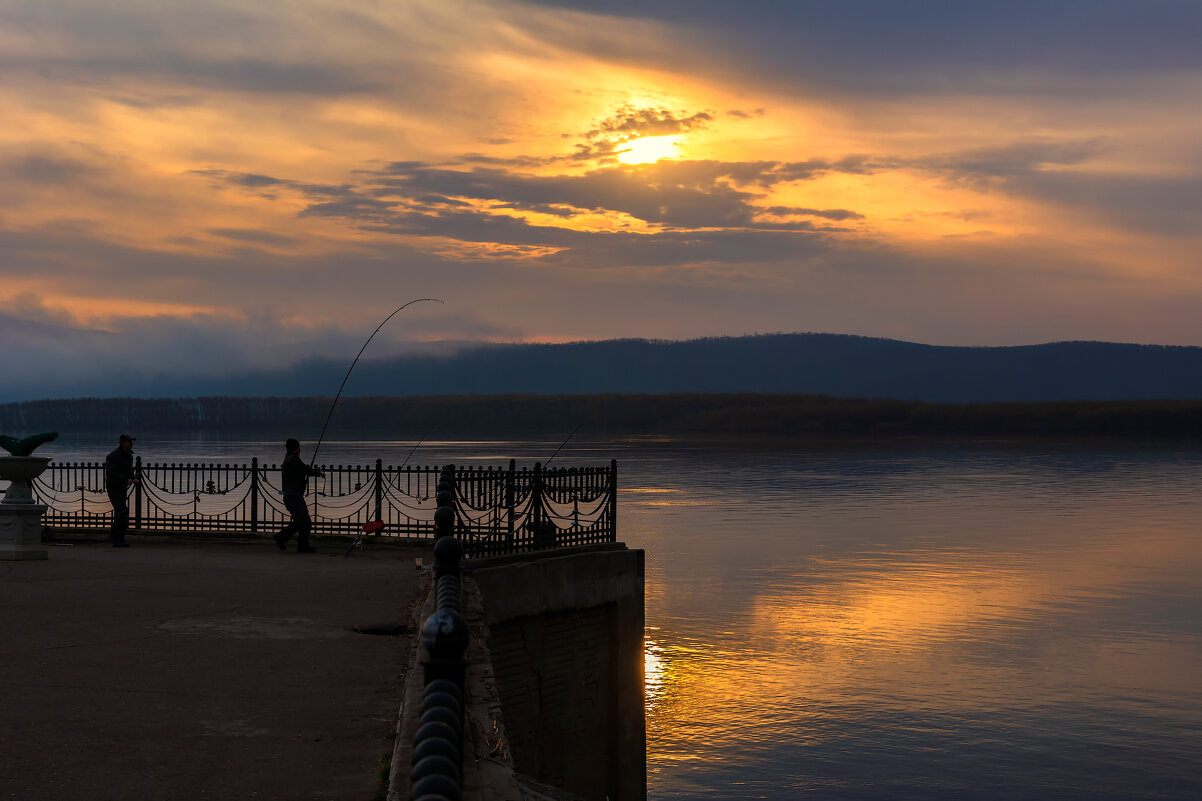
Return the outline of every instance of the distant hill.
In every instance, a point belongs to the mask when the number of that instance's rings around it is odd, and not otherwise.
[[[886,339],[826,334],[782,334],[678,341],[614,340],[558,344],[470,344],[456,347],[442,342],[439,355],[415,355],[390,359],[363,359],[352,373],[343,396],[542,395],[709,393],[803,394],[853,398],[883,398],[941,403],[971,403],[1150,399],[1202,399],[1202,348],[1086,342],[1068,342],[1016,347],[957,347],[925,345]],[[348,361],[311,360],[272,370],[217,377],[188,374],[187,359],[180,359],[180,373],[148,373],[135,366],[79,383],[78,395],[99,397],[328,397],[335,394],[349,366]],[[9,399],[38,397],[25,391]]]
[[[718,393],[803,394],[952,403],[1031,401],[1202,398],[1202,348],[1086,342],[1068,342],[1016,347],[956,347],[924,345],[886,339],[826,334],[786,334],[682,341],[615,340],[561,344],[476,345],[445,357],[421,356],[359,363],[344,394],[400,396],[483,394]],[[156,395],[293,396],[334,394],[348,364],[312,361],[276,373],[248,375]]]
[[[474,345],[445,356],[421,356],[361,362],[351,376],[333,422],[340,436],[420,438],[436,427],[439,437],[560,437],[582,424],[590,436],[671,436],[763,439],[904,436],[1140,436],[1202,439],[1202,348],[1071,342],[1019,347],[943,347],[853,336],[795,334],[673,341],[619,340],[550,345]],[[348,363],[312,361],[282,370],[217,380],[182,377],[133,380],[125,389],[129,397],[93,397],[0,404],[0,433],[149,431],[288,436],[307,431],[313,436],[345,374]]]

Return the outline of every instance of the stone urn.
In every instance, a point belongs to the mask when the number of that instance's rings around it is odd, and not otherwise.
[[[0,479],[11,482],[1,502],[5,504],[34,504],[31,481],[45,471],[52,457],[24,456],[0,456]]]
[[[51,461],[51,457],[21,456],[1,456],[0,461],[0,480],[8,480],[10,484],[4,496],[0,501],[0,560],[39,560],[48,558],[48,553],[41,541],[41,518],[47,507],[34,502],[31,481],[43,472]]]

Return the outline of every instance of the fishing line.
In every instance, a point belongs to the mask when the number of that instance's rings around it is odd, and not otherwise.
[[[561,444],[547,461],[543,465],[544,469],[548,465],[582,426],[584,423],[580,423],[576,427]]]
[[[351,373],[370,342],[375,336],[391,318],[409,306],[419,302],[430,301],[444,303],[438,298],[421,298],[409,301],[395,310],[384,319],[368,338],[363,345],[348,369],[332,403],[310,461],[311,466],[316,460],[317,454],[324,438],[325,433],[335,408],[347,381]]]
[[[365,523],[353,538],[344,555],[344,559],[349,557],[350,553],[357,547],[362,548],[363,537],[370,533],[378,533],[383,530],[385,525],[382,520],[382,509],[377,505],[375,520]],[[417,449],[434,430],[436,426],[432,426],[411,450],[404,461],[396,470],[403,469],[413,454]],[[382,477],[378,477],[377,481],[383,481]]]
[[[399,470],[407,465],[413,454],[420,446],[433,432],[438,425],[434,425],[426,433],[414,446],[408,454],[405,459],[397,469]]]

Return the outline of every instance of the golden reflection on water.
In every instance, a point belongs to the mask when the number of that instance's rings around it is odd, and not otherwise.
[[[1140,627],[1139,599],[1145,589],[1167,581],[1193,585],[1202,569],[1200,538],[1183,536],[1178,519],[1169,532],[1140,524],[1150,516],[1133,509],[1116,526],[1116,504],[1101,503],[1069,521],[1053,515],[1019,536],[934,548],[902,537],[871,549],[833,555],[815,546],[789,571],[743,571],[712,587],[715,597],[729,591],[750,593],[744,602],[714,614],[705,608],[706,592],[694,586],[668,584],[654,602],[665,605],[675,593],[700,606],[688,615],[647,629],[645,660],[649,751],[656,771],[773,747],[776,741],[804,744],[844,737],[839,723],[860,726],[887,711],[964,721],[989,711],[1007,715],[1017,709],[1088,708],[1104,695],[1107,702],[1168,708],[1171,697],[1199,697],[1199,682],[1189,665],[1199,662],[1198,643]],[[1135,609],[1129,627],[1111,612],[1127,604]],[[889,525],[873,515],[873,525]]]

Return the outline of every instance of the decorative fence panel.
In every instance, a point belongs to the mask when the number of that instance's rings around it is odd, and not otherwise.
[[[545,469],[539,464],[519,470],[512,459],[507,467],[453,468],[457,533],[469,556],[481,556],[616,540],[617,465]],[[151,533],[275,533],[290,519],[280,493],[279,466],[258,464],[168,463],[143,464],[139,456],[134,467],[139,480],[130,490],[131,527]],[[384,521],[383,536],[431,539],[441,467],[386,466],[378,459],[374,466],[324,465],[324,477],[310,479],[309,497],[314,534],[358,534],[367,522]],[[112,513],[104,485],[104,463],[54,463],[32,484],[37,501],[48,507],[42,521],[50,528],[101,529],[110,526]]]

